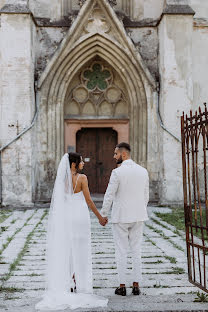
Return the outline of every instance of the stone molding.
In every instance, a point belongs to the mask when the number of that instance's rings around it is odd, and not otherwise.
[[[67,152],[67,146],[73,146],[75,151],[76,149],[76,133],[83,128],[111,128],[116,131],[117,131],[118,135],[118,142],[129,142],[129,120],[127,119],[104,119],[100,120],[94,119],[89,120],[77,119],[66,119],[65,122],[65,152]]]
[[[117,0],[108,0],[108,1],[112,7],[117,5]],[[78,0],[78,3],[80,7],[82,7],[86,1],[87,0]]]
[[[202,18],[194,18],[194,27],[208,27],[208,19]]]
[[[22,4],[24,5],[21,5],[7,4],[3,6],[0,11],[0,15],[2,13],[13,14],[11,13],[16,14],[32,14],[31,10],[27,7],[29,6]]]
[[[189,15],[194,15],[195,13],[195,11],[188,5],[173,5],[167,4],[169,5],[166,5],[163,11],[162,15],[166,14]]]

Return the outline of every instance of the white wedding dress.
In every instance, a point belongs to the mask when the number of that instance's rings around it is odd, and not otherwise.
[[[68,154],[65,154],[60,162],[54,187],[49,215],[47,237],[46,257],[47,261],[46,268],[46,285],[44,294],[42,300],[34,307],[39,310],[57,310],[66,309],[106,307],[109,300],[93,294],[92,277],[91,235],[91,228],[89,211],[82,191],[78,193],[74,193]],[[71,289],[75,286],[72,276],[75,275],[76,285],[76,293],[71,293]]]

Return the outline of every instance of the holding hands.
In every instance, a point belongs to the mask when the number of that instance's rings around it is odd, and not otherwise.
[[[100,215],[101,216],[97,219],[99,219],[99,223],[103,226],[105,226],[108,222],[108,218],[107,217],[103,217]]]

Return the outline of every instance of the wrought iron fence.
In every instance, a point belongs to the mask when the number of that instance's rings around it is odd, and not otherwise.
[[[205,108],[203,112],[199,107],[199,111],[194,114],[190,110],[190,114],[185,116],[183,112],[181,119],[182,156],[183,176],[184,205],[187,249],[188,269],[189,281],[208,293],[208,217],[207,178],[208,162],[207,164],[208,154],[208,113],[206,105],[205,103]]]

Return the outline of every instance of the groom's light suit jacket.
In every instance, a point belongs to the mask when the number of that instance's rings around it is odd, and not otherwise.
[[[130,159],[122,162],[121,166],[113,170],[110,179],[104,198],[103,207],[102,205],[101,214],[103,216],[107,216],[112,205],[112,212],[111,219],[112,223],[131,223],[139,221],[143,221],[148,220],[147,210],[147,206],[149,199],[149,179],[147,170]]]

